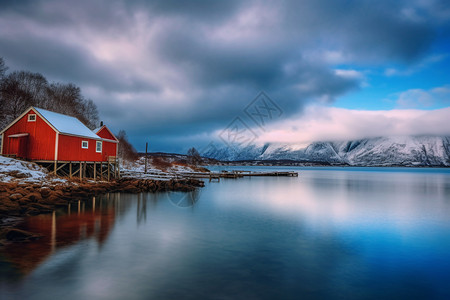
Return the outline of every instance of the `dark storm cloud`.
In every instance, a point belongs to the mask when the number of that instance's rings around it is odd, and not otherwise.
[[[290,1],[286,8],[286,26],[294,29],[308,28],[316,37],[319,42],[346,51],[356,60],[369,58],[373,60],[397,59],[410,61],[423,54],[434,36],[434,32],[430,20],[423,21],[414,19],[407,14],[408,9],[414,8],[414,1],[336,1],[319,0],[315,1]]]
[[[191,145],[183,145],[187,136],[206,136],[213,131],[226,126],[234,117],[239,115],[260,90],[265,90],[282,108],[285,116],[300,112],[305,104],[314,101],[331,102],[337,97],[360,87],[362,78],[357,76],[345,76],[333,69],[351,69],[355,66],[375,65],[393,61],[411,64],[425,54],[442,28],[448,31],[448,15],[442,2],[423,3],[407,1],[338,1],[316,0],[271,2],[267,1],[121,1],[1,1],[0,6],[0,54],[12,69],[24,69],[42,73],[50,79],[75,83],[81,86],[84,93],[98,104],[103,119],[117,129],[125,128],[133,141],[140,144],[147,136],[159,140],[159,150],[181,149]]]
[[[217,22],[222,20],[231,14],[232,14],[241,6],[243,2],[234,0],[224,1],[197,0],[193,1],[164,0],[147,1],[138,1],[130,3],[129,5],[140,5],[141,8],[146,8],[153,11],[157,14],[164,14],[182,16],[180,17],[188,16],[196,19],[200,18],[212,22]]]
[[[97,62],[95,58],[91,56],[82,49],[79,49],[71,45],[66,45],[53,39],[45,40],[25,35],[27,47],[23,46],[23,40],[15,38],[9,39],[0,39],[0,49],[2,49],[1,55],[7,58],[11,68],[23,68],[35,72],[40,72],[47,76],[56,80],[76,82],[80,86],[93,84],[93,83],[111,91],[117,90],[130,89],[137,91],[144,89],[157,89],[149,83],[136,78],[129,80],[124,80],[118,76],[114,75],[117,71],[113,66],[105,65]],[[33,51],[29,51],[30,47]]]

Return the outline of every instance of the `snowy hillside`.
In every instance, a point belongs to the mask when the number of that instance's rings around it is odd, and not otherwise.
[[[388,166],[392,165],[413,166],[450,166],[450,137],[424,136],[398,136],[394,137],[383,137],[341,142],[315,142],[308,145],[284,144],[276,144],[254,145],[242,148],[238,148],[222,147],[209,152],[204,153],[204,156],[222,160],[234,161],[235,160],[286,160],[316,162],[339,164],[347,164],[357,166]]]
[[[24,182],[39,182],[47,179],[48,177],[47,171],[34,163],[22,161],[11,158],[0,156],[0,182],[9,182],[18,180]]]

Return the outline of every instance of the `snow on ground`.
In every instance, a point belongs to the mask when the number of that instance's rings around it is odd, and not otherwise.
[[[51,174],[44,168],[34,163],[6,157],[0,156],[0,182],[15,182],[44,183],[63,183],[68,181],[62,178],[56,177]],[[147,172],[145,175],[145,158],[141,158],[134,162],[121,161],[121,173],[123,177],[132,177],[144,179],[150,179],[167,180],[179,177],[184,173],[191,173],[196,171],[184,164],[174,161],[171,159],[159,160],[159,164],[152,165],[152,159],[148,159]]]
[[[152,159],[150,157],[147,164],[147,173],[154,173],[169,174],[179,172],[196,172],[188,166],[183,164],[179,164],[169,159],[164,160],[164,167],[159,167],[152,164]],[[142,157],[137,160],[133,162],[122,161],[121,166],[124,171],[143,172],[145,171],[145,159],[146,158]]]
[[[11,158],[0,156],[0,182],[10,182],[14,181],[27,182],[33,183],[47,181],[55,181],[64,182],[65,180],[58,178],[50,178],[46,169],[41,167],[34,163],[30,162],[23,161]]]
[[[121,173],[123,177],[135,177],[149,179],[156,179],[165,180],[182,176],[183,173],[191,173],[196,172],[195,170],[185,164],[177,163],[174,159],[170,158],[158,159],[158,162],[153,163],[152,157],[148,159],[147,168],[147,173],[145,173],[145,159],[146,158],[142,157],[137,160],[133,162],[121,161]]]
[[[145,170],[145,162],[144,158],[141,158],[137,160],[132,162],[128,161],[121,161],[121,171],[127,172],[144,172]],[[147,172],[152,173],[165,173],[160,170],[155,168],[148,163],[147,168]]]

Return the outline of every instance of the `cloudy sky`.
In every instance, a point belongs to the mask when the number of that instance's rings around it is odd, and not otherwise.
[[[315,140],[351,139],[391,134],[450,134],[450,127],[447,121],[450,117],[450,6],[446,0],[368,1],[361,0],[209,1],[80,0],[76,1],[44,0],[14,1],[0,0],[0,53],[11,70],[27,70],[41,73],[52,81],[71,82],[81,87],[84,95],[97,104],[103,121],[115,131],[125,129],[131,141],[138,150],[143,150],[147,140],[152,151],[185,152],[191,145],[201,148],[213,141],[220,143],[225,138],[224,131],[238,127],[250,130],[259,142],[287,142],[304,143]]]

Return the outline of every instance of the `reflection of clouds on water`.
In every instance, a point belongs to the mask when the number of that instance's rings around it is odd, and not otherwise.
[[[323,226],[358,227],[360,223],[366,226],[370,224],[374,227],[387,223],[406,230],[411,227],[416,227],[426,223],[446,222],[450,211],[448,199],[450,199],[450,178],[449,174],[384,172],[326,171],[309,170],[301,172],[299,178],[244,178],[230,184],[226,181],[214,188],[220,193],[228,195],[227,200],[219,202],[220,207],[232,209],[241,209],[262,212],[281,218],[290,218],[294,220],[306,220],[311,226]]]
[[[448,298],[447,284],[448,278],[450,242],[448,238],[448,219],[442,219],[450,210],[448,183],[449,177],[443,179],[424,177],[412,178],[382,174],[381,177],[363,173],[347,174],[311,171],[301,173],[300,178],[245,178],[237,180],[226,180],[206,186],[200,194],[189,195],[184,193],[123,194],[111,204],[114,208],[114,223],[106,239],[101,244],[95,240],[88,226],[83,227],[87,237],[66,248],[60,248],[24,280],[20,282],[21,288],[7,287],[6,291],[17,298],[50,299],[201,299],[206,298],[285,299],[302,297],[316,299],[344,298],[349,299],[371,299]],[[417,226],[400,230],[396,221],[408,221],[418,219],[407,224]],[[178,209],[183,201],[193,201],[194,205],[187,209]],[[436,222],[430,226],[422,221],[433,214]],[[416,188],[427,188],[427,199]],[[94,215],[101,211],[97,197]],[[85,214],[94,213],[86,204]]]

